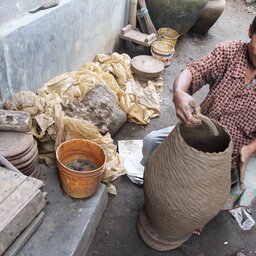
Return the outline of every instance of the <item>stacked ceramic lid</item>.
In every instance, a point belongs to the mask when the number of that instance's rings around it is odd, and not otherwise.
[[[140,80],[145,82],[149,80],[153,80],[159,77],[164,69],[164,64],[160,61],[156,59],[151,56],[145,55],[141,55],[134,57],[131,61],[131,67],[132,71],[136,74],[136,77]]]
[[[0,131],[0,154],[6,158],[10,162],[21,172],[25,175],[34,177],[35,178],[39,178],[40,174],[40,170],[38,162],[38,153],[37,142],[31,134],[24,133],[20,132],[8,131]]]

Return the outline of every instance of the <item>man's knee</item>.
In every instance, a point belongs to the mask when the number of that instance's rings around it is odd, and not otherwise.
[[[157,137],[158,133],[155,131],[153,131],[151,132],[144,137],[143,142],[143,154],[147,153],[154,150],[154,149],[157,145]]]

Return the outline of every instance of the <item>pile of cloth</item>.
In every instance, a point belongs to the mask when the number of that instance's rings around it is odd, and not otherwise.
[[[100,54],[96,55],[94,62],[84,64],[79,70],[65,73],[58,76],[52,79],[42,86],[36,93],[31,91],[21,91],[13,95],[12,98],[5,103],[5,108],[11,110],[25,111],[29,112],[32,118],[33,125],[30,133],[38,140],[39,148],[40,160],[50,166],[55,165],[55,149],[64,141],[75,138],[82,138],[92,140],[102,147],[106,156],[106,168],[102,180],[106,185],[109,193],[116,194],[116,189],[110,182],[126,173],[122,160],[117,152],[117,148],[112,139],[110,133],[101,134],[98,128],[89,121],[76,118],[65,115],[64,108],[70,103],[77,101],[82,101],[89,92],[98,84],[102,84],[107,86],[112,90],[113,94],[117,98],[121,108],[127,115],[128,121],[138,124],[145,125],[149,123],[151,118],[159,116],[160,112],[160,95],[163,89],[163,82],[161,78],[143,83],[135,79],[131,71],[130,65],[131,61],[130,57],[126,54],[114,53],[110,55]]]

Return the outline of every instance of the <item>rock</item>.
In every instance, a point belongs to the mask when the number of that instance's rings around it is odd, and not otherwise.
[[[125,123],[127,119],[127,116],[125,112],[121,110],[118,100],[115,94],[111,90],[111,89],[104,85],[96,85],[86,96],[82,101],[75,101],[71,103],[66,107],[63,106],[63,109],[66,115],[72,117],[79,119],[87,120],[93,124],[99,129],[102,134],[106,134],[108,131],[113,136]]]

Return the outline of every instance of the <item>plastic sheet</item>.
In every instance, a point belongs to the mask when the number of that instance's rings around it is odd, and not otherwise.
[[[243,207],[238,207],[240,208],[236,208],[228,211],[230,211],[230,212],[236,220],[241,229],[245,230],[246,231],[250,230],[255,224],[255,222],[252,217]]]
[[[101,145],[103,148],[107,157],[107,161],[106,170],[103,176],[102,181],[108,185],[108,189],[110,193],[116,193],[115,188],[110,182],[114,180],[121,175],[125,174],[125,169],[111,137],[108,132],[105,136],[101,135],[97,127],[87,121],[79,119],[67,117],[62,108],[75,101],[81,102],[85,97],[89,91],[93,89],[96,84],[102,84],[108,86],[116,96],[119,102],[121,109],[126,112],[130,121],[139,124],[147,124],[153,118],[160,114],[160,96],[163,86],[162,80],[150,81],[146,84],[142,84],[134,79],[130,69],[131,58],[125,54],[114,53],[110,55],[97,55],[95,59],[96,62],[84,64],[80,70],[62,74],[50,80],[35,93],[30,91],[22,91],[15,94],[5,105],[7,109],[27,111],[32,115],[33,125],[31,132],[39,142],[39,147],[40,159],[49,165],[55,164],[55,149],[63,141],[73,138],[84,138],[89,139]]]
[[[140,162],[143,156],[142,154],[142,150],[143,140],[119,140],[118,143],[118,150],[120,155],[124,160],[124,165],[126,169],[128,178],[134,183],[141,185],[143,184],[144,166],[142,166]]]

